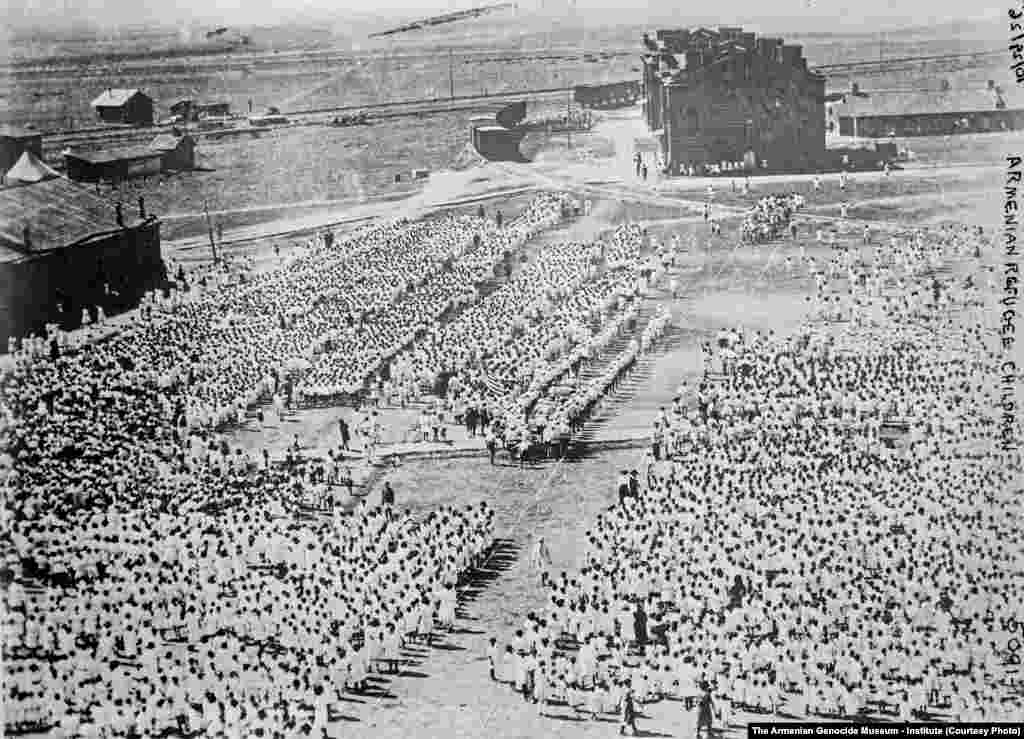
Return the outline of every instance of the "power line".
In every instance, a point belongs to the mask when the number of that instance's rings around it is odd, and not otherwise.
[[[949,54],[892,58],[873,60],[865,60],[819,65],[811,67],[812,71],[825,72],[834,71],[851,70],[860,68],[881,67],[903,63],[914,62],[943,61],[967,58],[978,58],[989,57],[1004,54],[1002,50]]]

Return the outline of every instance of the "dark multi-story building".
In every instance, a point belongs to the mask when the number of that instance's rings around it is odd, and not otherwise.
[[[810,169],[820,164],[825,154],[825,78],[809,69],[800,45],[785,44],[781,39],[762,38],[736,27],[721,27],[716,30],[703,29],[659,30],[654,38],[644,35],[645,52],[643,73],[645,118],[649,127],[659,135],[666,168],[673,174],[704,171],[711,167],[780,170]]]

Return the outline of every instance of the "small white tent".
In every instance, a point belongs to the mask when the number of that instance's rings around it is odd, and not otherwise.
[[[33,183],[60,176],[58,172],[48,166],[31,151],[24,151],[19,159],[6,174],[7,182],[14,182]]]

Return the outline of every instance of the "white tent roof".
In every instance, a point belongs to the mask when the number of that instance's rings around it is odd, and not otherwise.
[[[7,180],[33,183],[54,177],[59,177],[58,173],[43,162],[31,151],[24,151],[19,159],[6,174]]]
[[[106,90],[99,96],[92,101],[91,107],[120,107],[126,104],[132,97],[141,91],[136,88],[130,89],[110,89]]]

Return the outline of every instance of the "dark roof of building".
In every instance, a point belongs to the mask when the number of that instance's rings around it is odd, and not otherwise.
[[[155,158],[161,156],[161,151],[153,148],[148,144],[111,149],[82,152],[68,152],[64,155],[95,164],[104,164],[119,161]]]
[[[92,107],[120,107],[126,104],[129,100],[137,95],[141,95],[148,98],[136,87],[131,89],[107,89],[91,102]]]
[[[700,69],[720,66],[737,57],[766,57],[778,64],[799,68],[807,77],[820,78],[820,74],[808,69],[801,44],[786,44],[782,38],[758,37],[754,32],[744,32],[742,28],[721,26],[716,30],[703,27],[694,29],[662,30],[658,31],[659,40],[654,45],[646,35],[645,48],[651,50],[652,44],[661,50],[644,56],[655,57],[663,68],[661,74],[669,73],[674,74],[677,69],[692,73]],[[696,55],[692,63],[687,66],[687,57],[690,52]],[[777,56],[777,48],[782,48],[781,56]]]
[[[62,177],[58,177],[31,184],[0,188],[0,263],[18,262],[46,252],[72,245],[92,235],[117,230],[114,209],[108,201]],[[30,228],[31,250],[27,250],[24,241],[24,228],[27,224]],[[134,209],[125,208],[125,216],[129,217]]]
[[[22,139],[27,138],[38,137],[42,135],[40,131],[9,126],[3,125],[5,126],[0,126],[0,138]]]
[[[980,89],[978,90],[920,91],[867,92],[867,97],[846,95],[844,101],[831,104],[833,114],[839,116],[869,116],[943,114],[967,112],[996,111],[996,95],[991,91]],[[1024,108],[1024,94],[1019,93],[1015,87],[1011,90],[1001,90],[1007,108]]]

